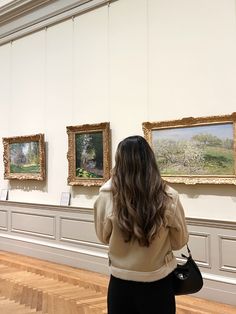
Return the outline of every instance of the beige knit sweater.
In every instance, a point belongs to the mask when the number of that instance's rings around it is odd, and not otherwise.
[[[172,201],[165,214],[165,225],[162,226],[160,231],[149,247],[143,247],[139,245],[137,241],[126,243],[120,231],[115,218],[112,213],[113,207],[113,201],[111,189],[111,179],[100,188],[99,195],[94,205],[95,225],[96,234],[101,242],[109,245],[109,249],[108,253],[109,257],[110,273],[114,276],[121,279],[146,282],[154,281],[163,278],[173,271],[176,267],[177,263],[172,251],[181,249],[188,242],[188,233],[185,218],[184,211],[177,192],[171,187],[167,186],[167,193],[171,196]]]

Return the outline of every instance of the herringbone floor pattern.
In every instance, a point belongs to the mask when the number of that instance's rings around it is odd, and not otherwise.
[[[27,314],[32,313],[43,314],[106,314],[106,296],[108,280],[107,276],[67,266],[36,259],[16,254],[0,251],[0,314]],[[177,298],[177,314],[236,314],[236,307],[229,306],[195,298],[182,296]]]

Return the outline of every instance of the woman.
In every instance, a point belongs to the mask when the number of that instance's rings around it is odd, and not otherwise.
[[[118,146],[115,158],[115,166],[112,174],[112,178],[101,187],[99,196],[94,205],[95,213],[95,226],[97,235],[101,242],[109,245],[109,262],[111,275],[108,290],[108,314],[175,314],[175,298],[172,285],[172,272],[176,267],[177,263],[172,251],[181,249],[188,242],[188,235],[183,208],[180,202],[178,194],[175,190],[166,185],[162,179],[152,149],[144,138],[140,136],[131,136],[120,142]]]

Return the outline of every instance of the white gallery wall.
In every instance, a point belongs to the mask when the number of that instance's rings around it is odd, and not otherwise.
[[[72,195],[71,206],[91,208],[98,193],[98,187],[71,187],[67,185],[68,168],[67,155],[68,148],[66,126],[97,123],[109,121],[112,131],[112,158],[114,163],[114,156],[117,145],[124,137],[135,134],[143,135],[141,122],[154,121],[173,120],[191,116],[196,117],[229,114],[236,110],[236,5],[234,0],[119,0],[107,6],[101,7],[0,46],[0,137],[45,133],[47,160],[47,180],[43,182],[3,180],[3,161],[0,160],[0,189],[9,189],[9,201],[56,205],[60,203],[61,192],[70,191]],[[203,185],[189,186],[182,184],[172,184],[179,191],[187,216],[192,217],[236,221],[236,187],[231,185]],[[3,146],[0,145],[0,155],[3,155]]]

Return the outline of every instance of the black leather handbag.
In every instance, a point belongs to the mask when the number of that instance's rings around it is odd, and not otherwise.
[[[178,264],[176,269],[173,272],[173,284],[175,295],[183,295],[195,293],[199,291],[202,288],[203,284],[203,279],[200,271],[197,265],[193,259],[189,248],[187,244],[187,248],[189,256],[188,257],[183,254],[181,256],[187,259],[186,263],[182,265]]]

